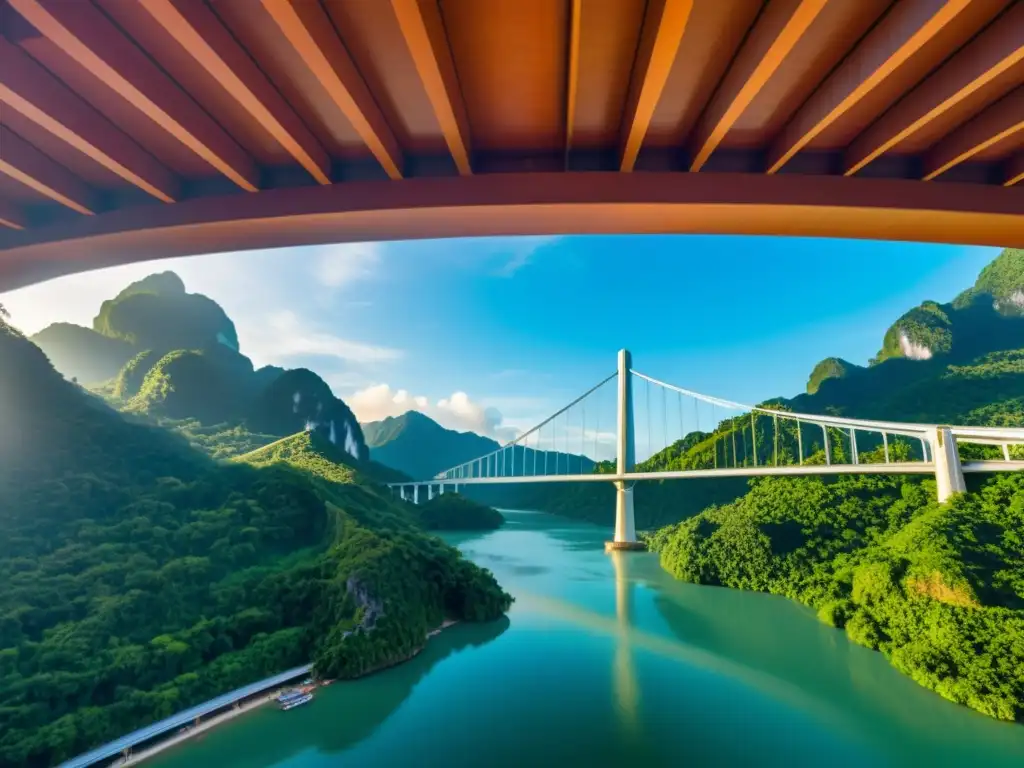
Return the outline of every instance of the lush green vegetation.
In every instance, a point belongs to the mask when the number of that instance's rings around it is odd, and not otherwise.
[[[830,357],[821,361],[815,366],[810,375],[806,389],[809,394],[813,394],[817,392],[822,382],[828,379],[845,378],[857,366],[840,358]]]
[[[237,415],[238,391],[205,352],[194,350],[175,350],[161,357],[146,374],[138,391],[127,404],[126,411],[176,419],[194,418],[203,424],[219,423]],[[118,379],[126,382],[134,379],[132,365],[147,353],[142,353],[126,365]]]
[[[30,339],[45,350],[55,367],[70,379],[74,378],[84,384],[97,384],[116,376],[121,368],[134,355],[134,348],[127,341],[106,337],[91,329],[67,323],[54,323],[36,334]]]
[[[268,434],[289,435],[307,429],[318,429],[328,436],[356,459],[366,459],[368,453],[360,425],[346,404],[334,396],[329,386],[317,374],[305,369],[295,369],[281,373],[257,394],[247,410],[245,421],[250,429]]]
[[[497,510],[478,503],[460,494],[449,492],[423,502],[414,508],[418,522],[427,530],[466,531],[477,530],[490,530],[499,528],[506,520]]]
[[[230,352],[252,373],[252,363],[237,353],[238,341],[234,326],[220,307],[206,296],[187,293],[178,275],[167,272],[149,276],[128,286],[115,297],[103,303],[91,329],[65,323],[51,324],[30,339],[42,348],[56,368],[69,379],[74,378],[85,384],[96,385],[114,377],[138,353],[149,350],[155,355],[153,362],[169,352],[180,349],[223,349]]]
[[[495,451],[500,447],[496,441],[471,432],[460,432],[446,429],[427,416],[417,411],[410,411],[402,415],[363,425],[367,445],[373,458],[378,461],[417,479],[432,478],[438,473],[458,464]]]
[[[487,620],[499,617],[511,601],[490,575],[438,540],[422,533],[409,509],[361,478],[375,468],[338,466],[350,455],[319,432],[307,433],[224,465],[193,449],[183,436],[129,420],[57,374],[40,350],[0,321],[0,584],[0,765],[49,766],[101,742],[227,690],[311,659],[325,676],[354,676],[410,656],[442,619]]]
[[[751,482],[750,492],[732,504],[711,508],[692,518],[658,531],[649,541],[667,570],[686,581],[770,592],[794,598],[816,609],[822,620],[844,629],[852,640],[883,652],[895,667],[945,697],[997,718],[1012,720],[1024,717],[1024,475],[1002,475],[947,505],[935,503],[933,483],[872,476],[844,478],[831,482],[814,479],[767,478]]]
[[[897,669],[947,698],[999,719],[1024,720],[1024,475],[1003,475],[973,482],[970,492],[940,506],[931,480],[866,476],[824,480],[809,478],[766,478],[750,482],[747,494],[720,501],[695,516],[680,498],[675,521],[648,538],[666,570],[687,581],[783,594],[813,607],[824,622],[843,628],[854,641],[883,652]],[[983,272],[975,287],[947,306],[928,302],[903,316],[887,333],[882,351],[869,369],[852,366],[843,375],[822,377],[815,392],[771,405],[777,409],[910,421],[1024,426],[1024,327],[1013,310],[1024,286],[1024,251],[1007,250]],[[746,416],[719,423],[711,434],[653,457],[647,464],[667,467],[706,466],[725,452],[741,460],[794,462],[796,427],[781,421],[776,443],[770,417]],[[821,435],[802,431],[805,463],[822,461]],[[860,462],[882,461],[882,450],[868,439],[857,438]],[[889,445],[893,460],[920,458],[919,448],[903,441]],[[849,436],[831,430],[833,454],[839,462],[850,453]],[[899,337],[931,352],[930,359],[907,360]],[[994,455],[994,448],[961,446],[963,459]]]
[[[1006,249],[1002,255],[984,268],[973,287],[963,292],[952,304],[957,308],[967,307],[979,298],[990,300],[994,309],[1007,316],[1020,316],[1024,307],[1024,249]]]
[[[111,394],[118,399],[127,400],[138,395],[144,384],[147,375],[154,366],[159,362],[160,358],[153,350],[144,350],[129,360],[119,372],[111,390]]]
[[[107,337],[124,339],[139,350],[150,349],[162,352],[178,349],[200,349],[220,344],[237,352],[239,346],[235,327],[220,306],[208,297],[198,294],[187,294],[182,280],[174,273],[166,272],[149,276],[128,286],[113,299],[104,301],[93,323],[93,330]]]
[[[882,349],[871,362],[873,365],[892,358],[903,357],[914,359],[928,359],[935,355],[947,354],[951,349],[953,337],[950,317],[942,306],[934,302],[927,301],[902,316],[889,328],[884,337]]]

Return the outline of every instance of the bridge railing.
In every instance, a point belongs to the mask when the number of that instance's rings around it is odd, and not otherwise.
[[[436,482],[493,482],[500,479],[559,477],[578,479],[591,475],[597,466],[599,426],[588,432],[588,414],[602,422],[601,411],[592,404],[613,380],[619,379],[616,416],[605,414],[602,421],[620,435],[626,429],[626,441],[617,440],[617,454],[627,445],[627,462],[618,461],[608,481],[627,476],[648,479],[661,471],[666,477],[703,476],[716,470],[724,474],[772,474],[770,467],[780,468],[779,474],[799,474],[786,466],[808,466],[807,473],[819,473],[809,467],[821,463],[845,474],[847,466],[864,466],[865,471],[887,472],[936,470],[951,461],[970,465],[968,472],[1000,462],[1009,469],[1018,457],[1024,460],[1024,449],[1010,448],[1024,445],[1024,427],[977,427],[851,418],[842,416],[796,412],[768,405],[756,406],[707,395],[662,381],[631,368],[628,353],[620,353],[620,369],[608,376],[544,420],[493,451],[440,472],[432,480]],[[659,469],[649,463],[677,441],[669,436],[667,395],[670,391],[679,397],[679,440],[687,440],[695,432],[714,444],[707,455],[691,465],[681,466],[668,455]],[[633,379],[644,382],[647,388],[647,458],[634,467],[635,435]],[[665,446],[652,443],[650,421],[652,387],[662,389]],[[683,398],[692,399],[696,417],[688,432],[684,425]],[[711,408],[712,428],[707,434],[700,429],[700,402]],[[593,458],[588,458],[585,443],[589,435],[594,435]],[[570,433],[578,437],[579,453],[570,448]],[[719,409],[739,415],[718,420]],[[807,435],[808,426],[821,432],[820,436]],[[962,451],[968,444],[988,450]],[[564,424],[565,432],[555,430],[558,422]],[[1001,457],[992,449],[1001,449]]]

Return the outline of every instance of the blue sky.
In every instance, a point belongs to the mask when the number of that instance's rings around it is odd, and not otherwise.
[[[364,421],[418,407],[449,426],[503,436],[532,425],[614,370],[617,349],[630,348],[636,370],[704,393],[748,403],[803,391],[812,366],[827,355],[863,364],[878,351],[885,329],[904,311],[924,300],[950,301],[999,251],[990,248],[814,239],[718,236],[590,236],[551,238],[507,238],[336,245],[211,255],[138,264],[58,279],[0,296],[18,326],[31,333],[56,320],[89,325],[101,302],[129,282],[155,271],[174,270],[192,292],[204,293],[221,303],[238,326],[242,349],[259,365],[305,366],[319,373]]]

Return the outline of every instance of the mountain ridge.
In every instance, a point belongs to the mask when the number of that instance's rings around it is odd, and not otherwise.
[[[358,462],[318,431],[301,432],[228,464],[192,448],[181,434],[135,420],[59,374],[43,352],[0,318],[0,584],[0,765],[52,766],[103,742],[229,690],[312,660],[321,677],[350,678],[411,657],[444,619],[487,621],[501,617],[512,601],[491,576],[419,526],[411,509],[366,478],[375,468]],[[381,607],[371,620],[363,614],[361,601]]]

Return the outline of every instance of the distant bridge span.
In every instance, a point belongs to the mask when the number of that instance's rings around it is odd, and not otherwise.
[[[839,416],[800,413],[764,406],[750,406],[680,388],[633,370],[629,351],[620,350],[617,370],[548,418],[491,453],[470,460],[439,473],[435,478],[389,484],[401,497],[419,503],[445,491],[446,487],[532,483],[612,483],[616,489],[615,539],[608,546],[626,549],[637,546],[632,491],[636,482],[722,477],[809,476],[864,474],[933,474],[940,503],[965,490],[965,473],[1024,471],[1024,460],[1011,454],[1011,447],[1024,445],[1024,428],[957,426],[858,419]],[[599,426],[601,391],[615,383],[614,424],[615,463],[598,471],[584,472],[586,446],[590,439],[596,455],[601,434]],[[646,384],[646,421],[648,460],[659,457],[698,464],[679,469],[656,469],[636,462],[637,426],[634,381]],[[652,438],[652,385],[662,398],[660,414],[663,442],[655,445]],[[1001,448],[1002,460],[961,458],[961,446],[979,446],[991,452]],[[701,429],[699,405],[711,406],[710,431]],[[685,426],[684,397],[694,405],[689,430]],[[670,429],[669,393],[679,404]],[[578,456],[568,452],[571,439],[581,447]],[[718,409],[737,415],[719,420]],[[874,456],[861,457],[863,448],[869,447]],[[909,457],[919,447],[920,460]],[[587,429],[588,404],[592,421]],[[746,431],[751,435],[748,449]]]
[[[442,0],[0,0],[0,291],[83,270],[151,258],[329,242],[487,235],[594,233],[721,233],[821,236],[1024,246],[1024,3],[1017,0]]]

